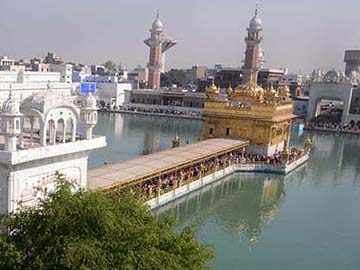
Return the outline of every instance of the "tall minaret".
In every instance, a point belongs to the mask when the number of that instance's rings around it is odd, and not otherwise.
[[[249,35],[245,39],[246,45],[245,60],[243,68],[242,66],[243,74],[243,83],[251,82],[257,84],[257,76],[261,63],[260,64],[261,58],[260,56],[261,52],[260,44],[262,40],[260,33],[262,30],[262,23],[258,15],[258,11],[256,8],[255,12],[255,16],[251,20],[247,29]]]
[[[149,71],[148,80],[148,87],[152,89],[156,89],[160,88],[160,79],[161,73],[163,69],[163,54],[165,52],[176,44],[176,41],[168,38],[164,36],[163,29],[163,25],[159,17],[159,12],[158,10],[156,18],[152,25],[152,29],[150,29],[151,36],[143,42],[150,47],[150,53],[148,67]]]

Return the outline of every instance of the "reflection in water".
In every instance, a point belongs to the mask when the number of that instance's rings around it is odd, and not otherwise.
[[[360,181],[359,173],[360,175],[360,159],[358,158],[358,151],[355,149],[359,149],[360,145],[360,141],[358,136],[352,135],[324,133],[314,133],[310,134],[313,141],[313,151],[309,163],[311,163],[314,168],[314,181],[318,184],[322,184],[318,181],[322,179],[330,180],[334,185],[338,185],[343,181],[347,181],[351,178],[355,183]],[[348,177],[341,177],[345,172]]]
[[[117,137],[121,137],[123,133],[124,125],[124,121],[122,117],[117,117],[117,119],[115,115],[112,115],[113,118],[116,118],[116,120],[114,120],[114,135]]]
[[[151,153],[156,152],[156,150],[160,148],[161,144],[160,135],[160,131],[158,130],[151,129],[145,131],[144,142],[144,146],[143,155],[146,155]]]
[[[174,215],[180,228],[190,224],[198,228],[202,227],[208,222],[217,223],[222,229],[232,233],[244,235],[250,242],[254,242],[258,240],[260,236],[263,224],[270,221],[275,217],[284,197],[284,180],[282,176],[267,176],[260,174],[233,174],[196,192],[190,194],[179,200],[153,211],[155,215],[161,219],[169,215]],[[197,218],[201,215],[201,219]]]

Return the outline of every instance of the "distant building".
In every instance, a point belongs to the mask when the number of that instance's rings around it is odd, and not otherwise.
[[[222,68],[220,69],[216,69],[216,70],[213,78],[212,76],[204,79],[198,79],[198,92],[205,92],[206,87],[207,87],[211,86],[213,81],[214,81],[216,85],[223,89],[230,87],[228,86],[234,87],[242,83],[242,70],[239,68]]]
[[[105,83],[117,83],[119,81],[117,76],[111,75],[101,75],[103,76],[95,75],[90,75],[85,78],[85,82]]]
[[[356,72],[356,73],[360,74],[360,50],[347,50],[345,51],[344,62],[346,63],[345,70],[345,75],[349,77],[350,77],[352,72]]]
[[[50,72],[50,64],[44,63],[43,63],[40,61],[33,60],[32,64],[31,65],[31,71],[48,72]]]
[[[148,69],[140,66],[139,66],[135,68],[127,74],[129,80],[134,82],[133,84],[134,88],[144,88],[146,85],[148,81]],[[144,87],[141,87],[142,86]]]
[[[275,87],[275,88],[279,86],[284,75],[284,70],[278,69],[263,68],[258,71],[258,76],[257,80],[258,84],[265,88],[267,88],[271,86]]]
[[[60,73],[60,82],[67,83],[69,84],[72,83],[72,76],[73,68],[71,64],[66,64],[63,63],[59,64],[49,64],[49,68],[51,72],[56,72]]]
[[[124,105],[125,108],[138,108],[151,109],[178,110],[193,111],[202,112],[204,104],[205,98],[204,93],[200,93],[194,92],[183,91],[183,89],[169,89],[163,88],[161,89],[135,89],[127,93],[129,96],[126,101],[127,101]]]
[[[92,75],[100,75],[100,76],[104,75],[106,70],[104,66],[102,65],[91,65],[91,71]]]
[[[6,56],[4,56],[0,58],[0,67],[12,66],[15,65],[16,60],[12,59],[10,59]]]
[[[16,60],[8,58],[7,56],[4,56],[0,58],[0,71],[17,71],[15,72],[21,71],[25,71],[25,66],[24,64],[20,64],[16,62]]]
[[[203,79],[208,77],[208,72],[207,74],[208,68],[204,66],[200,66],[196,65],[191,68],[192,69],[187,69],[186,72],[187,80],[192,83],[196,83],[198,79]]]
[[[219,68],[215,70],[214,77],[209,77],[205,79],[198,79],[198,92],[204,92],[206,88],[212,85],[213,79],[215,84],[222,89],[226,89],[230,86],[235,87],[239,85],[243,82],[243,70],[239,68]],[[274,69],[259,69],[258,71],[257,80],[258,84],[265,88],[270,86],[274,86],[274,87],[278,86],[284,73],[284,70]]]
[[[125,91],[131,91],[133,88],[131,83],[129,82],[98,82],[97,85],[97,95],[100,103],[102,107],[108,107],[113,109],[117,109],[123,106],[125,101]]]
[[[43,62],[47,64],[57,64],[55,65],[63,64],[63,62],[56,54],[52,52],[48,52],[48,53],[45,57],[44,61]]]
[[[360,114],[358,110],[359,102],[359,95],[357,82],[354,81],[350,78],[346,77],[344,73],[335,70],[331,70],[323,75],[319,71],[319,76],[315,76],[310,84],[309,95],[309,102],[307,116],[307,120],[311,120],[320,115],[321,113],[321,103],[326,102],[333,101],[341,104],[342,110],[342,123],[346,124],[352,121],[360,124]]]
[[[284,75],[281,79],[281,83],[282,85],[286,85],[289,87],[290,91],[292,97],[299,97],[308,96],[309,94],[309,85],[311,78],[310,76],[301,74],[295,74],[292,73]]]
[[[75,83],[84,82],[86,78],[92,76],[91,73],[91,68],[87,66],[74,66],[73,68],[72,77],[72,81]]]

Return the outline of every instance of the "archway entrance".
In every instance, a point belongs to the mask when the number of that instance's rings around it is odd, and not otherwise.
[[[341,123],[344,109],[344,103],[341,99],[332,97],[331,98],[325,97],[321,97],[317,99],[315,109],[315,116],[312,120],[315,126],[327,128],[334,128],[338,127]]]

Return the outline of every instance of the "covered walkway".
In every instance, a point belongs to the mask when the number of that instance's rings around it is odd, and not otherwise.
[[[231,155],[236,152],[245,152],[249,142],[245,140],[217,139],[210,139],[193,144],[167,150],[151,154],[123,162],[104,166],[92,169],[88,171],[88,189],[110,189],[122,186],[141,191],[147,189],[148,193],[152,193],[152,187],[156,188],[163,184],[165,179],[171,180],[173,186],[173,181],[177,181],[180,175],[183,179],[186,172],[191,167],[199,168],[199,172],[195,171],[191,171],[191,178],[202,171],[206,162],[216,160],[219,164],[221,161],[221,157],[225,155]],[[171,177],[176,179],[170,179]]]

